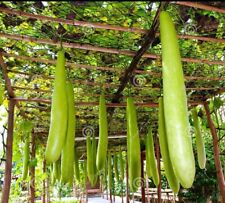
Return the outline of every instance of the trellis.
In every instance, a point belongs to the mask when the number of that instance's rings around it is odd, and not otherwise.
[[[46,44],[56,46],[62,45],[63,47],[121,55],[131,56],[133,58],[128,68],[124,71],[112,67],[94,66],[87,64],[75,64],[72,62],[67,62],[67,66],[71,68],[81,68],[93,70],[107,71],[120,74],[121,78],[120,84],[105,84],[80,80],[74,80],[74,84],[82,84],[88,86],[100,86],[107,89],[112,87],[117,88],[117,93],[105,95],[112,101],[106,105],[109,109],[110,123],[115,107],[124,107],[127,105],[121,102],[121,98],[126,98],[121,94],[127,85],[131,77],[135,74],[146,74],[156,78],[161,78],[161,74],[153,71],[137,70],[141,58],[148,58],[153,60],[160,61],[160,55],[150,53],[146,52],[159,34],[157,31],[158,27],[158,20],[159,12],[170,3],[174,3],[183,6],[187,6],[221,13],[225,14],[225,9],[215,7],[193,2],[162,2],[157,11],[150,30],[146,30],[137,28],[130,28],[119,26],[88,22],[84,21],[68,20],[60,18],[56,18],[0,7],[0,11],[6,14],[11,14],[49,22],[53,22],[68,25],[81,26],[86,27],[137,33],[145,34],[144,43],[138,51],[131,51],[112,48],[101,47],[85,44],[66,42],[61,42],[49,39],[31,37],[24,35],[11,34],[0,32],[0,37],[15,40],[26,42],[34,42],[40,44]],[[21,98],[16,96],[15,91],[21,90],[48,93],[51,93],[51,89],[37,89],[12,85],[8,73],[11,73],[28,76],[33,76],[37,74],[12,70],[6,65],[4,58],[12,57],[19,60],[26,60],[34,62],[38,62],[48,64],[55,64],[55,60],[37,58],[28,56],[23,56],[0,51],[0,63],[5,81],[9,103],[8,120],[7,145],[6,162],[5,168],[4,189],[2,198],[2,202],[8,202],[11,180],[12,158],[13,125],[14,115],[14,109],[15,105],[20,108],[20,102],[34,102],[50,104],[51,99],[35,98]],[[191,95],[188,99],[188,103],[190,107],[198,105],[203,105],[206,111],[207,118],[213,138],[214,156],[219,186],[222,196],[225,202],[225,183],[219,156],[218,138],[215,127],[210,116],[207,99],[211,98],[216,95],[221,94],[225,92],[224,86],[219,86],[215,87],[186,87],[187,92],[195,90],[199,94]],[[182,58],[182,62],[190,63],[214,65],[225,65],[224,61],[200,59],[194,58]],[[220,39],[216,38],[190,35],[177,35],[181,39],[191,39],[219,43],[225,43],[225,39]],[[224,81],[225,77],[213,77],[191,76],[185,76],[186,81],[194,80],[217,81]],[[136,106],[157,108],[158,104],[153,100],[148,102],[137,102]],[[98,102],[92,101],[90,102],[76,102],[76,106],[98,106]],[[32,138],[32,155],[35,156],[35,141],[34,136],[34,132]],[[50,80],[55,79],[51,76],[40,74],[38,76],[44,79]],[[31,202],[34,202],[34,187],[31,187]],[[160,172],[159,153],[159,149],[157,144],[157,154],[159,170]],[[142,186],[142,202],[145,202],[145,192]],[[160,92],[161,87],[151,87],[149,88]],[[31,174],[34,181],[35,172],[33,167]],[[90,94],[90,97],[98,97],[100,94]],[[160,201],[160,185],[158,191],[159,203]],[[21,114],[26,117],[26,115],[21,109]],[[116,135],[112,135],[110,139],[116,138]],[[149,96],[140,96],[133,96],[137,98]],[[38,132],[42,135],[48,132]],[[118,137],[127,137],[123,134]],[[207,92],[202,94],[202,92]],[[143,163],[142,168],[143,171]]]

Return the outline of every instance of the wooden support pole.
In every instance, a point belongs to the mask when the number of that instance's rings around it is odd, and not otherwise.
[[[46,187],[46,192],[47,198],[46,196],[47,200],[47,203],[51,202],[50,201],[50,174],[48,173]]]
[[[149,190],[149,183],[147,173],[146,175],[146,182],[147,196],[147,203],[150,203]]]
[[[157,188],[158,202],[159,203],[161,203],[161,173],[160,158],[160,152],[159,141],[157,137],[156,138],[156,151],[157,165],[159,177],[159,184]]]
[[[31,166],[33,167],[30,167],[30,175],[31,179],[30,186],[30,203],[35,203],[35,166]],[[34,159],[35,157],[35,136],[33,132],[32,133],[31,148],[31,158]]]
[[[3,188],[2,192],[1,203],[7,203],[9,202],[9,198],[11,182],[12,161],[13,151],[13,137],[14,119],[14,110],[15,104],[14,100],[10,99],[9,101],[8,120],[7,141],[6,139],[6,157],[5,168],[4,181]]]
[[[126,156],[127,157],[126,162],[126,203],[127,203],[131,202],[129,200],[129,185],[128,176],[129,178],[128,169],[128,157]]]
[[[109,189],[110,199],[110,203],[112,203],[112,193],[111,189]]]
[[[210,129],[213,139],[213,144],[214,160],[216,169],[217,179],[221,196],[222,198],[222,203],[224,203],[225,201],[225,184],[224,175],[222,170],[222,166],[220,160],[220,154],[219,143],[217,134],[216,129],[212,120],[211,115],[210,117],[210,112],[209,107],[207,102],[205,102],[204,105],[205,110],[207,118],[207,119]]]
[[[46,179],[44,179],[42,184],[43,184],[42,201],[42,203],[46,203]],[[43,160],[43,174],[47,173],[46,172],[46,160]]]
[[[106,200],[108,200],[109,199],[108,194],[109,196],[108,191],[108,185],[107,183],[106,194]]]
[[[145,185],[144,182],[145,184],[144,171],[144,152],[141,152],[141,189],[142,199],[142,203],[145,203]]]

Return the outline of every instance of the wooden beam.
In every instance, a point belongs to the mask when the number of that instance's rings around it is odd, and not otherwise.
[[[66,66],[72,68],[83,68],[93,70],[97,70],[121,73],[123,71],[122,70],[116,67],[113,68],[100,66],[93,66],[86,64],[78,64],[70,62],[66,62]],[[9,53],[1,52],[2,55],[8,57],[12,57],[21,60],[26,60],[48,64],[56,64],[56,61],[54,60],[45,59],[25,56],[21,56]],[[225,77],[212,77],[194,76],[185,76],[183,77],[187,80],[209,80],[216,81],[225,80]],[[160,78],[161,77],[161,73],[150,71],[138,70],[134,70],[134,73],[140,74],[144,74],[151,75],[155,77]],[[7,72],[11,72],[17,74],[21,74],[29,76],[35,75],[30,73],[18,71],[7,69]],[[55,77],[42,74],[34,74],[40,76],[43,78],[48,79],[55,79],[53,78]]]
[[[44,39],[31,37],[23,35],[11,34],[0,32],[0,37],[5,38],[17,40],[27,42],[33,42],[47,45],[45,44],[56,46],[61,46],[74,49],[79,49],[84,50],[95,51],[105,53],[109,53],[113,54],[124,55],[134,57],[136,53],[135,51],[131,51],[123,50],[112,48],[99,47],[87,44],[74,43],[70,42],[65,42],[55,41],[51,39]],[[213,60],[213,61],[205,59],[191,58],[181,58],[182,62],[187,62],[204,64],[213,65],[225,65],[225,61],[219,61]],[[160,60],[160,55],[148,53],[145,53],[141,56],[144,58],[149,58],[153,60]]]
[[[26,17],[31,19],[35,19],[43,21],[52,22],[68,25],[81,26],[81,27],[98,28],[102,29],[119,31],[136,33],[145,34],[149,31],[148,30],[139,28],[126,27],[114,25],[110,25],[101,23],[97,23],[84,21],[71,20],[59,18],[55,18],[47,16],[41,15],[25,12],[19,10],[6,8],[1,8],[0,6],[0,11],[8,14]],[[178,33],[177,37],[183,39],[193,39],[197,40],[214,42],[225,43],[225,39],[221,39],[208,37],[191,35],[179,35]],[[159,36],[159,34],[157,31],[156,36]]]
[[[225,202],[225,181],[224,176],[220,159],[220,154],[219,143],[217,134],[216,129],[214,125],[213,121],[210,115],[210,110],[207,102],[205,102],[204,105],[205,110],[207,119],[209,125],[213,140],[213,145],[214,159],[216,170],[217,180],[219,187],[220,193],[222,198],[222,202]]]
[[[20,98],[18,97],[13,99],[16,101],[25,102],[34,102],[47,103],[51,103],[51,100],[47,99],[39,98]],[[158,107],[158,103],[148,102],[144,102],[142,103],[135,103],[136,106],[143,107]],[[99,102],[76,102],[75,105],[78,106],[98,106],[99,104]],[[107,103],[106,106],[109,107],[126,107],[126,103]],[[204,103],[201,101],[195,102],[189,102],[188,105],[194,106],[199,105]]]
[[[14,120],[14,113],[15,101],[12,99],[9,100],[8,115],[8,126],[6,144],[6,158],[4,174],[4,180],[2,194],[1,199],[1,203],[7,203],[9,202],[9,198],[11,182],[12,163],[13,149],[13,138]]]
[[[46,90],[42,89],[26,87],[17,86],[13,86],[11,87],[15,90],[23,90],[36,92],[51,93],[51,90],[49,89]],[[219,92],[220,89],[219,88],[211,87],[188,87],[187,86],[186,91],[194,91],[192,90],[199,91],[212,91],[216,90],[216,92]],[[156,87],[147,87],[143,86],[145,87],[140,88],[140,86],[139,89],[148,88],[150,90],[160,91],[160,88]],[[132,96],[133,98],[142,99],[147,98],[150,96]],[[83,94],[86,96],[94,97],[98,97],[98,94]],[[92,82],[92,83],[88,85],[92,86],[96,86],[99,84],[97,83]],[[107,94],[106,97],[109,98],[114,96],[112,95]],[[121,98],[127,98],[127,96],[121,96]],[[134,87],[137,89],[138,87]],[[110,86],[110,84],[107,85]],[[74,83],[76,82],[75,80]]]
[[[180,1],[175,1],[177,2],[173,2],[179,5],[191,7],[200,9],[207,10],[212,12],[213,11],[225,14],[225,9],[221,8],[219,8],[212,6],[207,5],[196,2],[192,2]]]

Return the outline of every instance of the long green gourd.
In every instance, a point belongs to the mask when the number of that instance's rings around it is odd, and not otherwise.
[[[54,87],[52,96],[51,115],[50,126],[46,149],[45,153],[46,161],[50,163],[54,162],[58,160],[60,156],[65,140],[67,128],[67,111],[68,113],[67,106],[66,84],[65,59],[65,57],[63,49],[58,52],[58,56],[56,64],[55,74]]]
[[[120,172],[121,181],[125,180],[124,179],[124,163],[122,151],[120,146],[119,156],[119,160]]]
[[[152,132],[151,128],[149,126],[148,132],[146,136],[146,164],[149,164],[149,166],[146,166],[146,169],[151,171],[152,178],[155,185],[156,186],[158,186],[159,182],[159,176],[156,161],[154,149],[154,146]],[[147,173],[149,176],[148,172],[147,170]]]
[[[127,118],[128,123],[127,124],[129,137],[128,135],[128,141],[129,145],[128,150],[128,154],[129,158],[128,159],[129,163],[128,167],[129,171],[129,182],[130,188],[132,192],[136,192],[141,183],[140,178],[141,180],[141,161],[140,154],[141,156],[140,146],[140,142],[138,129],[137,120],[136,109],[134,103],[133,98],[129,97],[127,99],[127,114],[128,112]]]
[[[75,178],[79,183],[80,179],[80,175],[79,164],[78,158],[77,151],[74,147],[74,170]]]
[[[97,151],[97,155],[96,162],[97,168],[99,171],[103,169],[104,168],[107,155],[108,143],[108,128],[107,117],[107,113],[104,94],[102,94],[100,95],[99,106],[99,139]]]
[[[53,163],[53,167],[54,179],[60,181],[61,177],[61,158],[60,158],[55,162]]]
[[[31,121],[27,120],[23,120],[20,125],[21,130],[24,132],[26,137],[25,138],[25,142],[23,152],[24,152],[23,161],[23,171],[22,178],[24,181],[27,177],[29,167],[30,151],[29,144],[30,146],[30,138],[31,132],[33,128],[33,123]]]
[[[200,129],[200,125],[197,112],[196,108],[193,108],[192,111],[192,115],[194,123],[195,134],[196,140],[197,154],[198,160],[198,164],[201,169],[204,169],[206,164],[206,157],[204,141],[202,137],[201,131]]]
[[[86,140],[87,154],[87,175],[91,184],[94,182],[94,166],[93,168],[94,164],[92,152],[92,146],[91,137],[89,136],[88,135]]]
[[[93,166],[94,176],[92,184],[91,182],[92,186],[95,186],[97,184],[98,176],[96,163],[96,159],[97,145],[96,139],[93,137],[92,140],[92,152]]]
[[[28,171],[29,160],[30,156],[30,151],[29,144],[30,144],[29,140],[29,136],[28,135],[25,141],[24,147],[23,151],[24,149],[23,158],[23,171],[22,178],[24,181],[27,177]]]
[[[72,179],[73,181],[74,171],[74,161],[74,152],[75,132],[75,110],[73,85],[72,84],[70,81],[67,81],[66,85],[67,101],[68,107],[68,111],[67,116],[68,114],[67,121],[67,131],[64,145],[62,150],[61,159],[61,178],[62,182],[67,183],[69,183]]]
[[[195,162],[193,153],[192,144],[189,127],[188,115],[187,102],[187,98],[185,88],[184,79],[179,48],[175,27],[169,15],[165,10],[160,13],[160,34],[162,46],[162,62],[163,70],[162,68],[163,84],[163,97],[165,116],[166,131],[168,139],[169,152],[174,171],[176,176],[181,184],[185,188],[190,188],[193,183],[195,175]]]
[[[117,183],[118,183],[120,178],[119,177],[118,164],[118,158],[116,153],[114,153],[114,157],[113,162],[114,166],[114,170]]]
[[[84,160],[83,164],[84,172],[83,170],[84,173],[83,186],[86,192],[86,188],[87,174],[87,160]]]
[[[163,99],[161,96],[159,99],[159,106],[158,121],[158,125],[159,141],[161,154],[164,165],[165,173],[167,179],[170,187],[176,195],[178,193],[180,186],[179,181],[178,181],[176,176],[175,176],[171,161],[169,154],[168,143],[167,139],[165,126],[164,115]]]

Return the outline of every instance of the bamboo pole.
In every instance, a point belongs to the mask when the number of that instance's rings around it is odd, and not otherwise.
[[[98,28],[102,29],[119,31],[136,33],[145,34],[146,34],[148,30],[139,28],[135,28],[119,26],[115,25],[109,25],[101,23],[90,22],[84,21],[71,20],[59,18],[55,18],[47,16],[41,15],[25,12],[19,10],[6,8],[1,8],[0,6],[0,11],[9,14],[26,17],[31,19],[35,19],[43,21],[52,22],[68,25],[81,26],[81,27]],[[178,33],[177,37],[183,39],[194,39],[204,41],[209,41],[214,42],[225,43],[225,39],[221,39],[208,37],[201,36],[187,35],[179,35]],[[177,2],[177,4],[181,4],[184,2]],[[159,36],[159,34],[157,31],[156,35]]]
[[[123,50],[112,48],[99,47],[87,44],[64,42],[55,41],[50,39],[45,39],[30,37],[25,35],[9,34],[1,32],[0,33],[0,37],[27,42],[33,42],[47,45],[45,44],[56,46],[61,46],[69,48],[85,50],[94,51],[105,53],[109,53],[113,54],[124,55],[133,57],[136,53],[135,51],[131,51]],[[206,59],[190,58],[180,58],[183,62],[200,63],[211,65],[225,65],[225,61],[211,61]],[[149,53],[144,53],[142,57],[145,58],[149,58],[155,60],[160,60],[160,55],[153,54]]]
[[[8,126],[6,144],[6,157],[5,168],[4,179],[3,188],[2,192],[1,203],[7,203],[9,202],[9,198],[11,182],[12,161],[13,151],[13,138],[14,120],[14,113],[15,101],[11,99],[9,100],[8,109]]]
[[[205,102],[204,105],[205,110],[207,119],[210,129],[213,139],[213,144],[214,160],[216,169],[217,179],[218,184],[223,203],[225,202],[225,181],[224,176],[220,159],[220,152],[218,138],[215,126],[214,125],[213,121],[210,115],[210,110],[207,102]]]

